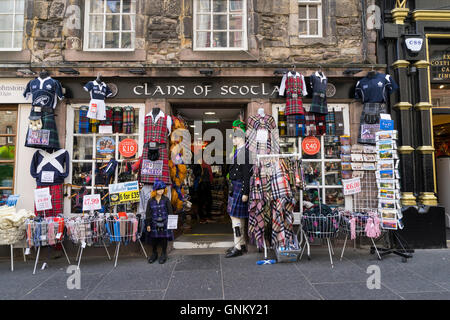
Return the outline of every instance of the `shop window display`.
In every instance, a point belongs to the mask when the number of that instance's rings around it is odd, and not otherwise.
[[[144,105],[115,104],[106,106],[106,110],[112,110],[112,117],[110,123],[94,123],[86,117],[87,105],[74,105],[68,106],[68,118],[74,121],[68,121],[68,132],[74,133],[67,136],[66,146],[72,157],[71,185],[70,190],[71,198],[65,202],[66,207],[65,212],[76,213],[82,213],[82,197],[86,194],[100,193],[102,200],[102,212],[114,212],[118,210],[131,211],[134,204],[130,204],[119,208],[109,207],[108,182],[113,183],[123,182],[124,176],[129,181],[138,180],[137,173],[127,172],[131,165],[139,156],[142,146],[140,131],[144,126],[140,123],[144,115]],[[123,157],[119,151],[119,143],[126,139],[135,140],[138,146],[136,154],[132,157]],[[108,165],[114,163],[113,172],[108,171]]]

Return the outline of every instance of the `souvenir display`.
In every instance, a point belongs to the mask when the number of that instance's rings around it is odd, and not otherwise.
[[[87,112],[87,117],[91,119],[106,120],[106,111],[105,98],[112,96],[113,94],[110,88],[102,81],[101,76],[99,76],[94,80],[89,82],[83,87],[85,91],[89,92],[91,100],[90,99],[88,114]]]

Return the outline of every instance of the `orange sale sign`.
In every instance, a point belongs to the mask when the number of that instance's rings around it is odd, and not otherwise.
[[[303,139],[302,145],[302,149],[305,154],[309,155],[313,155],[317,154],[320,150],[321,146],[320,140],[315,137],[307,137]]]
[[[138,145],[136,141],[132,139],[123,139],[119,144],[119,152],[123,157],[128,158],[132,157],[137,153],[138,149]]]

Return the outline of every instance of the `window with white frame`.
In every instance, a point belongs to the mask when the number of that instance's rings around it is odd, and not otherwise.
[[[246,0],[194,0],[194,50],[247,50],[247,18]]]
[[[0,51],[17,51],[22,50],[23,31],[24,21],[24,8],[25,0],[0,0]]]
[[[80,109],[88,107],[84,105],[74,104],[67,106],[67,126],[66,130],[73,134],[67,134],[66,141],[66,149],[68,150],[71,160],[71,170],[68,179],[70,186],[70,193],[73,197],[65,198],[64,208],[64,212],[75,214],[82,213],[82,208],[80,205],[80,194],[100,194],[102,199],[102,206],[108,207],[108,186],[99,181],[98,170],[103,167],[113,158],[119,162],[112,179],[112,183],[125,182],[120,180],[120,173],[125,171],[127,163],[134,163],[142,152],[143,140],[143,120],[145,116],[145,104],[108,104],[108,107],[115,108],[133,107],[133,128],[127,133],[125,128],[118,130],[103,130],[99,129],[102,124],[98,121],[92,119],[87,122],[80,117]],[[136,141],[138,145],[137,153],[131,158],[126,158],[120,154],[119,149],[120,142],[126,139],[132,139]],[[132,203],[126,206],[126,211],[131,210]],[[109,213],[113,212],[118,208],[109,208]],[[137,173],[133,173],[133,179],[137,180]]]
[[[130,51],[134,50],[135,44],[135,27],[136,5],[136,0],[86,0],[85,5],[85,22],[84,45],[84,50],[89,51]]]
[[[323,29],[322,6],[322,0],[298,0],[299,10],[298,16],[299,18],[299,37],[323,37]]]

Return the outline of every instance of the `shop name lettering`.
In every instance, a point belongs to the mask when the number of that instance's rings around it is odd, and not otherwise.
[[[435,60],[431,62],[435,76],[436,77],[440,79],[450,79],[450,53],[446,54],[443,54],[441,60]]]
[[[212,85],[195,85],[192,89],[192,94],[201,97],[207,97],[211,95],[232,96],[246,96],[250,95],[255,96],[272,96],[279,93],[279,87],[275,86],[271,88],[265,83],[262,83],[258,85],[223,85],[219,87]],[[185,85],[181,85],[177,86],[173,85],[163,86],[153,86],[148,83],[141,85],[135,86],[133,90],[135,95],[142,96],[142,95],[149,96],[184,96],[188,90]]]

